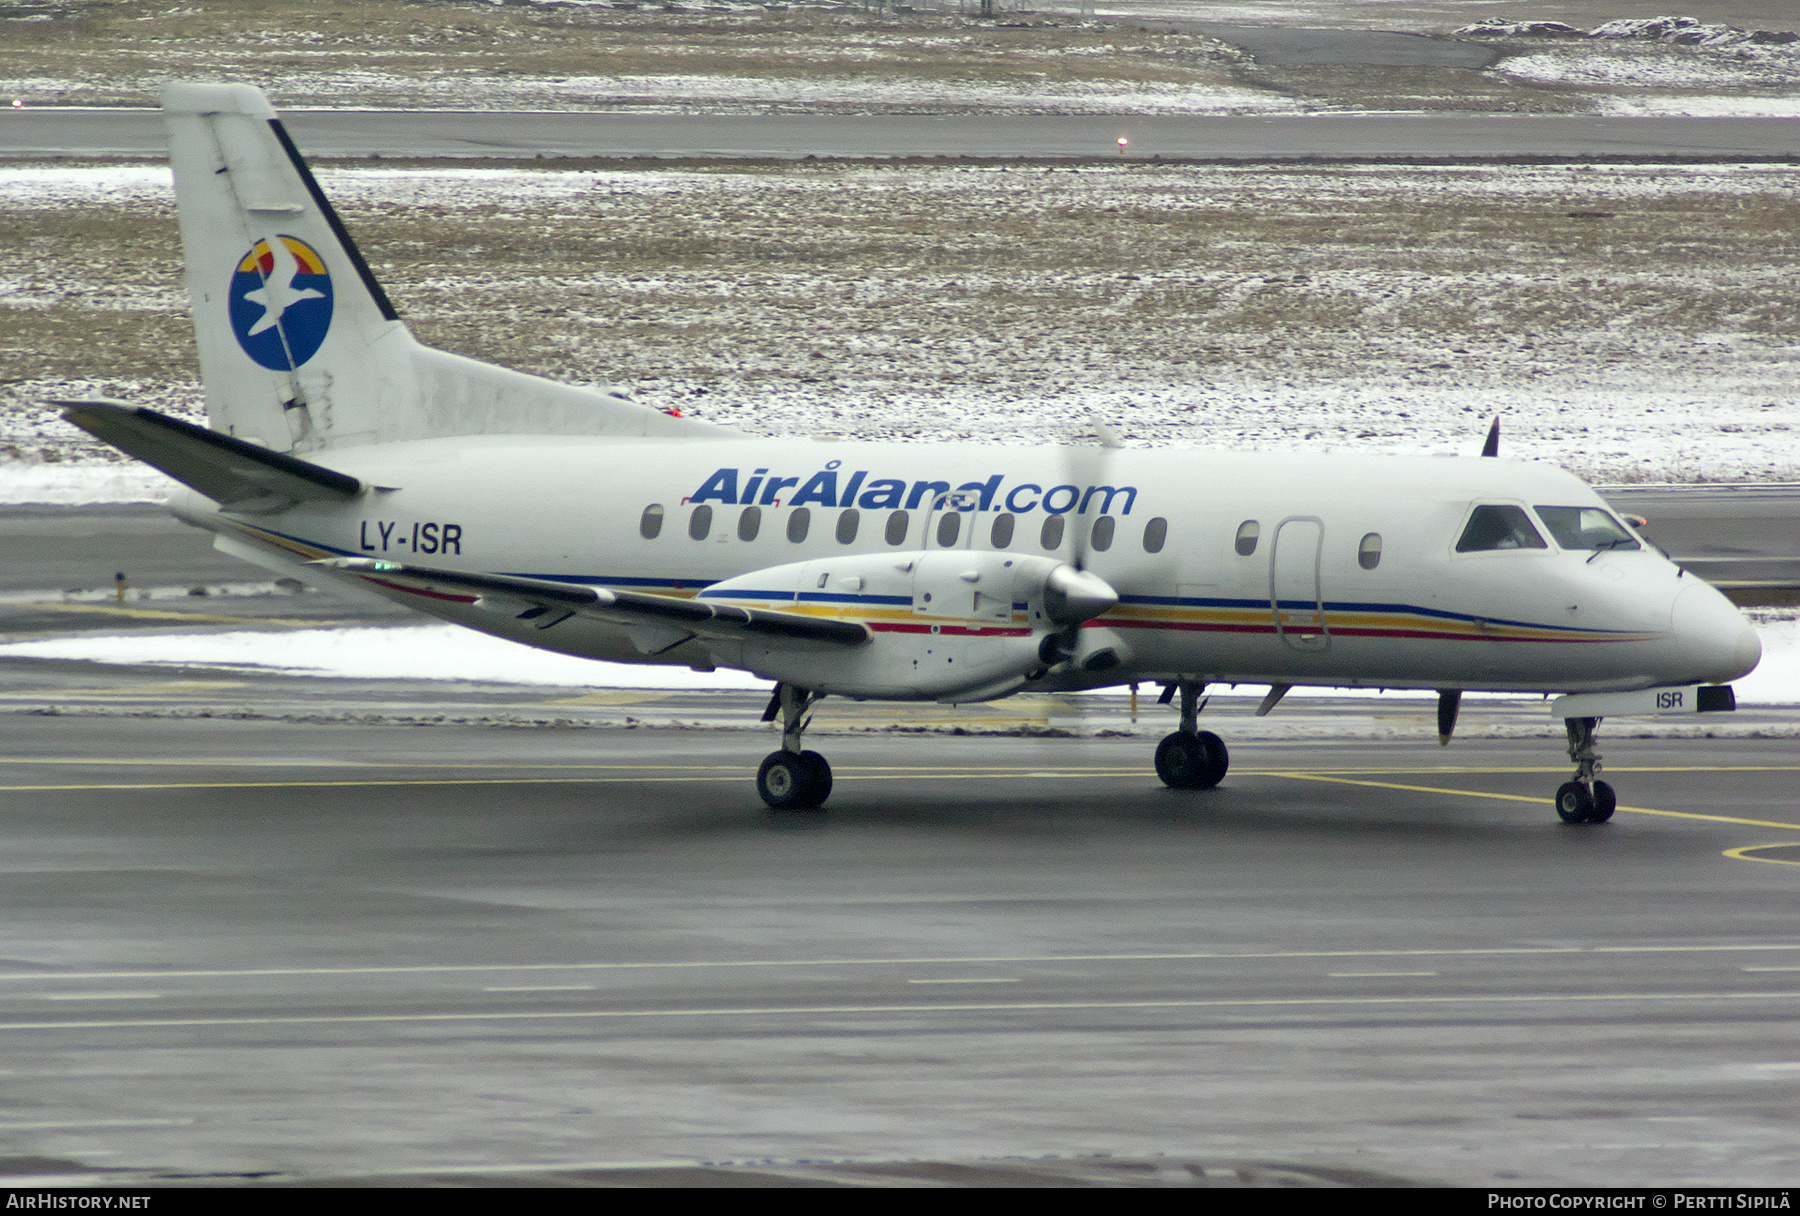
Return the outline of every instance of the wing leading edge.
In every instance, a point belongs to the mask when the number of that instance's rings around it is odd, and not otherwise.
[[[808,642],[849,647],[864,645],[872,635],[865,625],[851,621],[819,619],[798,614],[521,577],[449,571],[369,558],[344,557],[319,560],[311,564],[349,572],[379,585],[429,596],[448,598],[531,622],[544,629],[578,613],[641,632],[645,650],[657,654],[694,637],[739,640],[751,637]]]

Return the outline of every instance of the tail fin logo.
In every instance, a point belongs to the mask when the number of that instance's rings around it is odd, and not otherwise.
[[[311,246],[295,237],[280,234],[273,241],[259,240],[237,265],[229,287],[229,317],[234,334],[245,353],[261,367],[287,372],[304,364],[318,352],[328,332],[333,313],[333,287],[323,259]]]

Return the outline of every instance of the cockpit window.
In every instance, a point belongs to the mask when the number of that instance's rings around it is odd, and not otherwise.
[[[1522,507],[1510,505],[1482,505],[1475,508],[1456,546],[1456,552],[1466,552],[1511,549],[1543,549],[1548,547]]]
[[[1536,511],[1558,544],[1566,550],[1638,549],[1642,546],[1605,510],[1593,507],[1537,506]]]

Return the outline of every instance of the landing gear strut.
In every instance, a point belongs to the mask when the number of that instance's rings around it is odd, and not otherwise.
[[[757,776],[758,793],[769,807],[779,810],[808,810],[820,808],[830,794],[833,782],[830,766],[820,753],[802,749],[802,734],[810,719],[809,709],[824,695],[784,683],[778,684],[762,719],[771,722],[779,715],[782,722],[782,749],[772,753],[763,760]]]
[[[1199,698],[1205,686],[1202,682],[1182,680],[1167,686],[1161,701],[1165,703],[1178,693],[1180,697],[1180,729],[1164,738],[1156,749],[1155,762],[1157,774],[1164,784],[1173,789],[1211,789],[1224,778],[1229,766],[1229,754],[1224,741],[1212,732],[1198,730],[1197,718],[1202,705]]]
[[[1600,756],[1595,747],[1596,730],[1601,718],[1565,718],[1569,758],[1578,765],[1573,779],[1559,787],[1556,796],[1556,809],[1563,822],[1573,824],[1603,823],[1611,818],[1616,807],[1616,795],[1609,783],[1595,778],[1601,767]]]

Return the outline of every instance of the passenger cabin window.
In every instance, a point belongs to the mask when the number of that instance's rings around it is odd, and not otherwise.
[[[896,510],[891,513],[887,520],[884,534],[886,542],[891,546],[901,546],[906,540],[909,528],[909,512],[902,510]]]
[[[1154,517],[1146,524],[1143,535],[1143,548],[1148,553],[1157,553],[1162,550],[1166,542],[1168,522],[1165,517]]]
[[[850,544],[854,542],[858,533],[860,521],[860,513],[854,509],[848,509],[841,512],[838,518],[835,531],[836,540],[841,544]]]
[[[1047,516],[1042,527],[1040,537],[1041,547],[1047,551],[1058,549],[1062,544],[1065,528],[1065,520],[1062,514]]]
[[[659,536],[664,522],[664,507],[660,504],[652,504],[645,508],[640,520],[640,534],[644,539],[653,540]]]
[[[1251,556],[1256,550],[1260,533],[1260,523],[1255,520],[1245,520],[1237,529],[1235,539],[1235,552],[1241,556]]]
[[[760,530],[761,512],[760,508],[755,506],[746,507],[741,513],[737,525],[737,536],[739,540],[747,542],[755,540]]]
[[[801,507],[791,511],[788,521],[786,531],[787,538],[790,542],[798,544],[805,541],[809,532],[811,512],[809,508]]]
[[[952,511],[941,515],[938,521],[936,532],[937,543],[940,548],[950,548],[955,546],[960,533],[961,515]]]
[[[1382,538],[1380,534],[1371,532],[1363,536],[1358,547],[1358,563],[1364,570],[1373,570],[1379,565],[1382,553]]]
[[[1482,505],[1475,508],[1456,546],[1456,552],[1468,552],[1513,549],[1544,549],[1548,546],[1521,507],[1510,505]]]
[[[995,518],[991,528],[990,539],[991,546],[995,549],[1005,549],[1009,547],[1013,539],[1016,517],[1009,513],[1001,513]]]
[[[1608,512],[1599,508],[1580,507],[1536,506],[1537,513],[1559,546],[1566,550],[1638,549],[1642,547]]]
[[[690,518],[688,529],[690,537],[695,540],[705,540],[710,535],[713,513],[711,506],[703,505],[694,508]]]
[[[1090,536],[1091,547],[1097,551],[1105,551],[1111,548],[1117,523],[1113,517],[1103,515],[1094,520]]]

